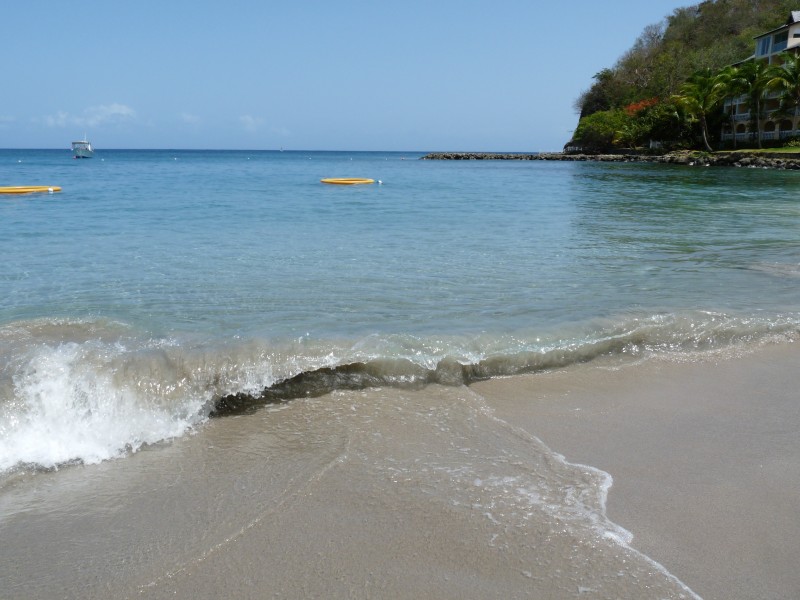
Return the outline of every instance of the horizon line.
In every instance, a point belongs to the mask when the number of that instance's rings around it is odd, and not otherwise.
[[[427,154],[434,153],[448,153],[465,154],[469,153],[480,154],[533,154],[561,152],[561,150],[450,150],[377,150],[351,149],[295,149],[273,148],[252,149],[242,148],[156,148],[133,147],[124,148],[95,148],[95,153],[106,151],[165,151],[188,152],[227,151],[236,152],[352,152],[367,153],[371,152]],[[71,148],[67,147],[0,147],[0,151],[59,151],[72,152]]]

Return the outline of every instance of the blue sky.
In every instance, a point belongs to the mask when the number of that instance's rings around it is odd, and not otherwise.
[[[230,0],[223,2],[176,0],[100,1],[29,0],[3,3],[2,90],[0,94],[0,148],[65,148],[85,133],[97,148],[117,148],[532,151],[561,149],[578,122],[572,103],[599,70],[613,65],[648,25],[657,22],[692,0],[573,0],[567,3],[538,0],[407,0],[403,2],[326,0]]]

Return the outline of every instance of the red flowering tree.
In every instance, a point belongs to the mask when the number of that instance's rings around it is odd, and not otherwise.
[[[653,98],[647,99],[632,103],[623,108],[628,116],[632,117],[635,116],[646,109],[655,105],[659,103],[659,99],[655,97]]]

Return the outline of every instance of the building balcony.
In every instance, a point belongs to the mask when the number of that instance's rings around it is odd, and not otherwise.
[[[800,137],[800,129],[796,130],[787,130],[767,132],[761,132],[761,141],[778,140],[782,140],[794,137]],[[756,140],[756,132],[745,132],[743,133],[736,133],[735,138],[737,142],[747,142]],[[734,139],[734,133],[722,133],[720,137],[721,141],[730,141]]]
[[[787,111],[783,111],[779,108],[764,109],[763,111],[762,120],[777,117],[786,117],[788,118],[800,116],[800,107],[796,107]],[[736,122],[740,122],[749,121],[751,118],[751,112],[744,112],[733,115],[728,115],[728,118],[732,118]]]
[[[754,134],[749,133],[739,133],[735,134],[735,138],[737,142],[746,142],[754,140],[755,138]],[[734,139],[734,134],[730,133],[724,133],[720,136],[722,141],[730,141]]]
[[[741,95],[741,96],[730,98],[726,98],[724,101],[724,106],[728,106],[747,103],[748,99],[746,95]]]

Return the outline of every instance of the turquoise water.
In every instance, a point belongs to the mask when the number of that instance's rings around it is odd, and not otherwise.
[[[603,355],[644,356],[655,353],[689,353],[796,335],[800,326],[800,174],[792,172],[655,165],[522,161],[422,161],[418,153],[171,151],[98,151],[93,160],[73,160],[68,151],[0,150],[0,185],[59,185],[62,193],[0,197],[0,471],[76,461],[95,462],[186,432],[207,418],[225,395],[242,394],[254,401],[265,388],[320,369],[359,364],[347,385],[449,382],[558,366]],[[326,186],[322,177],[370,177],[377,183],[365,186]]]

